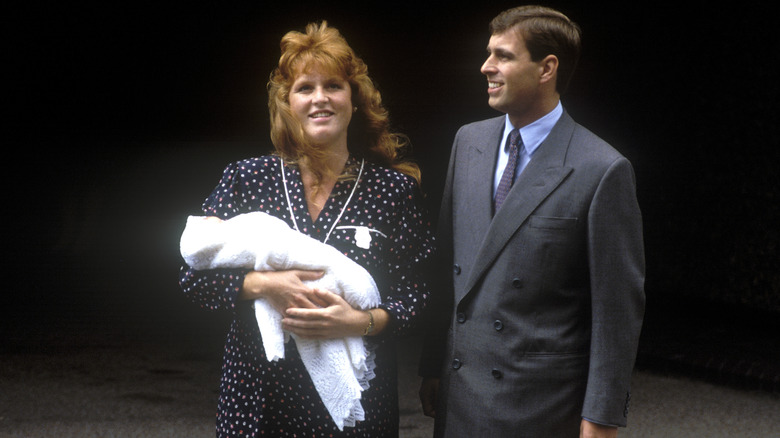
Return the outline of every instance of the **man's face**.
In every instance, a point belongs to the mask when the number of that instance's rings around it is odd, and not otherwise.
[[[511,29],[502,33],[492,35],[487,48],[488,56],[480,71],[487,77],[488,87],[489,105],[496,110],[509,114],[510,118],[525,119],[541,98],[540,93],[540,78],[543,70],[541,62],[537,63],[532,61],[524,40],[518,32]]]

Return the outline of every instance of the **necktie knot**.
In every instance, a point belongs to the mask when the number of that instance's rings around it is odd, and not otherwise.
[[[513,150],[519,150],[519,146],[522,142],[522,140],[518,129],[516,128],[511,131],[509,135],[509,139],[508,143],[510,156],[511,156]]]

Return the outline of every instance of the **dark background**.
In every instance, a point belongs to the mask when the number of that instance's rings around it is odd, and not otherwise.
[[[279,54],[278,42],[285,32],[323,18],[339,29],[366,62],[390,112],[394,128],[411,138],[432,213],[436,212],[452,139],[459,125],[498,114],[487,106],[485,78],[478,72],[485,55],[489,20],[514,2],[476,2],[472,5],[387,2],[383,4],[332,2],[228,3],[192,6],[133,2],[74,6],[38,3],[7,11],[5,107],[5,168],[2,198],[10,274],[2,292],[2,327],[12,340],[72,327],[88,332],[112,327],[180,338],[193,328],[225,323],[221,317],[196,310],[178,291],[178,240],[188,214],[195,214],[229,162],[269,152],[266,82]],[[564,105],[575,119],[615,146],[634,163],[645,224],[647,259],[648,327],[663,325],[671,315],[710,323],[725,310],[773,318],[780,312],[780,270],[778,264],[778,145],[778,43],[776,15],[760,2],[742,2],[724,7],[708,2],[615,2],[546,2],[566,13],[584,29],[584,52]]]

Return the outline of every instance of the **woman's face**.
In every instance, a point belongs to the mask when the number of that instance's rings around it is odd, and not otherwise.
[[[337,75],[324,73],[319,68],[299,74],[292,85],[289,96],[290,107],[294,116],[299,120],[308,139],[316,146],[330,150],[347,149],[347,129],[352,117],[353,111],[350,85],[345,79]]]

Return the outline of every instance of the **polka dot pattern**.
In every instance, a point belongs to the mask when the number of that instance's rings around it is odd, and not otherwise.
[[[235,315],[226,341],[217,416],[217,437],[398,437],[398,409],[394,340],[413,331],[430,297],[429,285],[422,276],[434,250],[430,224],[417,204],[419,194],[416,181],[403,174],[367,162],[359,183],[354,179],[338,182],[316,221],[312,222],[306,203],[300,173],[295,166],[285,166],[284,170],[292,213],[300,231],[322,241],[333,230],[327,242],[368,270],[374,277],[383,299],[381,307],[391,315],[390,324],[380,336],[369,338],[376,353],[376,375],[361,399],[367,419],[339,432],[321,401],[292,341],[287,344],[285,359],[270,363],[265,357],[251,303],[236,300],[246,271],[225,269],[198,272],[183,266],[180,278],[181,289],[192,301],[208,310],[229,310]],[[219,184],[203,204],[203,213],[227,219],[250,211],[264,211],[294,225],[281,176],[279,157],[268,156],[240,161],[227,167]],[[356,227],[368,227],[370,243],[358,242]],[[348,205],[347,200],[356,182],[358,187]],[[351,158],[352,167],[359,168],[359,162]]]

